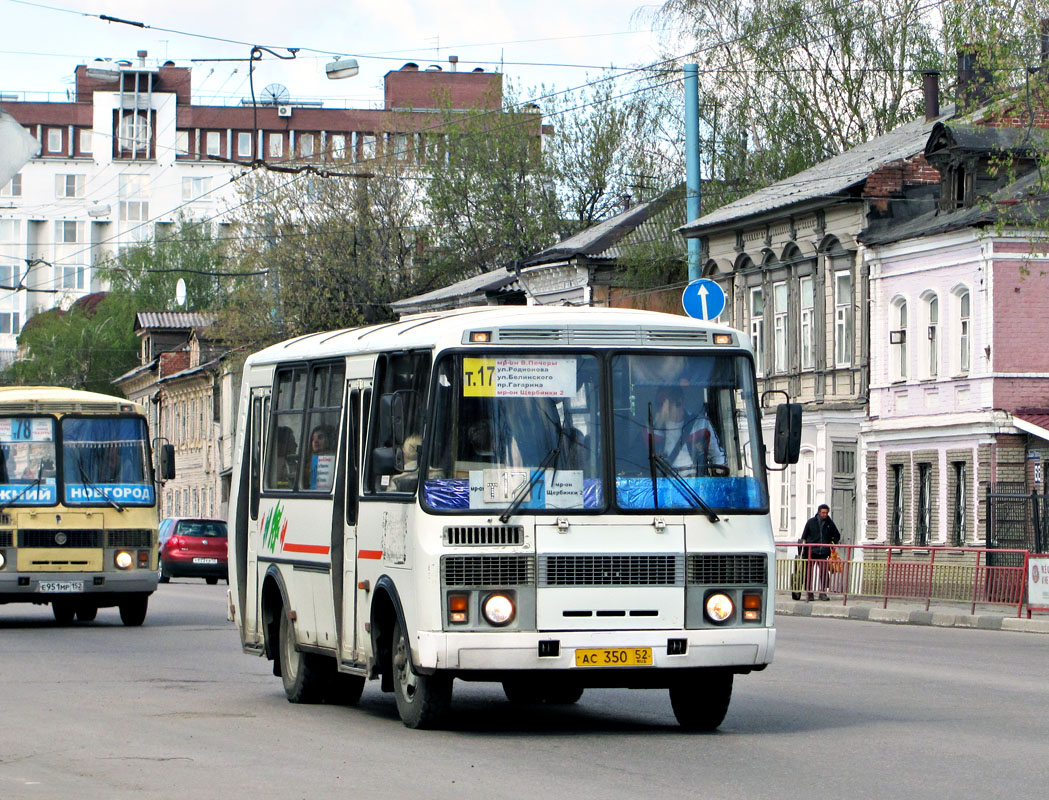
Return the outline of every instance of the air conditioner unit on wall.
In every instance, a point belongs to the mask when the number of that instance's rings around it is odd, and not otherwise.
[[[292,106],[288,105],[279,105],[277,108],[278,117],[288,117],[292,116]]]

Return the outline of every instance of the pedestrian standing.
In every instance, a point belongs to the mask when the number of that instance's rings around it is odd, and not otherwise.
[[[813,601],[815,591],[820,592],[820,600],[830,600],[826,593],[827,585],[827,560],[831,555],[831,545],[840,543],[840,532],[830,516],[829,505],[821,504],[818,508],[816,515],[807,521],[801,539],[802,543],[810,545],[808,549],[809,566],[807,586],[807,601]]]

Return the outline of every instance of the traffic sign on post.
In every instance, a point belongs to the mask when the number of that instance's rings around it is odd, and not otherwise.
[[[705,320],[713,320],[721,314],[725,307],[726,299],[723,289],[714,281],[707,279],[701,279],[690,282],[686,287],[682,296],[682,305],[686,314],[693,318]]]

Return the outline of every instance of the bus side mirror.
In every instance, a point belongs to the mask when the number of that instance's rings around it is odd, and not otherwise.
[[[404,458],[402,446],[394,447],[377,447],[372,452],[372,462],[374,474],[379,475],[396,475],[404,472]]]
[[[164,481],[172,479],[176,476],[175,461],[175,447],[171,444],[162,444],[160,451],[159,464],[160,480]]]
[[[802,407],[800,403],[788,403],[777,405],[775,432],[774,431],[774,461],[779,464],[795,464],[799,462],[801,440],[802,418]]]
[[[395,392],[381,395],[379,399],[378,440],[381,445],[400,449],[404,442],[405,416],[405,403],[404,392]]]

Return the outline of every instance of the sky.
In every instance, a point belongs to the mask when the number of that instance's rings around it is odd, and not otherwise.
[[[540,84],[563,90],[585,84],[611,66],[626,67],[658,61],[662,50],[649,13],[659,6],[639,0],[377,0],[371,2],[335,3],[330,0],[263,0],[217,3],[213,0],[165,0],[150,2],[127,0],[0,0],[0,93],[30,100],[62,101],[72,86],[74,67],[97,59],[134,60],[138,50],[148,50],[147,65],[154,66],[169,60],[192,68],[195,103],[233,105],[250,96],[246,61],[253,45],[268,47],[286,57],[288,48],[302,48],[293,61],[264,54],[253,75],[256,96],[269,84],[282,84],[294,100],[323,100],[326,107],[381,107],[383,74],[413,60],[423,69],[433,63],[449,69],[448,56],[458,55],[458,70],[500,70],[524,99],[537,99]],[[327,81],[323,66],[336,56],[358,58],[361,74],[348,80]],[[99,14],[144,24],[147,28],[100,20]],[[193,59],[244,59],[237,62]]]

